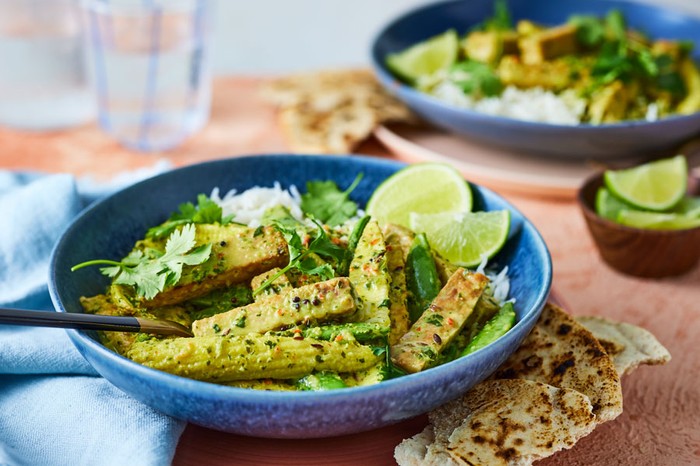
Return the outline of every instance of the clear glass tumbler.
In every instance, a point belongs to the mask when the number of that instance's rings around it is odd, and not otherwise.
[[[198,130],[208,121],[211,97],[210,42],[213,0],[84,0],[84,12],[87,47],[89,54],[89,73],[92,85],[97,96],[98,120],[103,129],[124,145],[137,150],[148,151],[166,150],[176,146]]]
[[[79,0],[0,0],[0,125],[32,130],[45,130],[62,128],[86,122],[94,116],[94,100],[88,84],[84,68],[83,44],[81,35],[80,6]]]

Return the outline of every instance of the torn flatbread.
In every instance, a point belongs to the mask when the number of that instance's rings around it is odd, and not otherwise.
[[[544,383],[561,388],[573,389],[589,397],[599,423],[610,421],[622,413],[622,394],[619,376],[611,358],[590,331],[556,305],[547,303],[536,325],[520,346],[491,377],[497,379],[525,379]]]
[[[370,70],[362,69],[320,71],[297,74],[272,80],[262,85],[261,94],[264,99],[280,108],[279,120],[291,149],[296,152],[338,154],[351,152],[358,144],[369,136],[376,127],[385,122],[414,122],[415,118],[408,108],[385,91]]]
[[[667,363],[671,358],[669,351],[649,331],[634,325],[622,322],[617,322],[596,316],[583,316],[575,318],[596,337],[608,354],[612,357],[616,370],[620,376],[628,374],[642,364],[651,365],[658,365]]]
[[[412,465],[435,466],[449,464],[460,465],[521,466],[549,456],[563,449],[572,447],[578,439],[590,433],[596,424],[592,405],[586,396],[574,390],[557,388],[543,383],[515,379],[511,380],[490,380],[477,385],[461,398],[446,404],[430,413],[431,426],[413,438],[403,442],[396,448],[395,457],[401,466]]]

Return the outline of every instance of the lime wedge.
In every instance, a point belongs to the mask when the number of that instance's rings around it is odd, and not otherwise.
[[[688,170],[685,157],[679,155],[672,158],[664,159],[622,170],[606,170],[604,177],[606,187],[617,197],[635,207],[646,210],[661,211],[670,209],[682,199],[687,187]]]
[[[415,82],[420,78],[432,75],[438,71],[446,69],[456,62],[458,56],[459,44],[458,36],[455,30],[449,30],[444,33],[430,38],[399,52],[387,56],[386,63],[390,70],[408,81]]]
[[[395,173],[378,186],[367,203],[366,212],[381,224],[393,223],[409,227],[409,212],[426,213],[455,212],[470,211],[472,206],[472,194],[469,186],[460,173],[450,166],[436,163],[423,163],[409,166]]]
[[[619,212],[617,220],[621,224],[637,228],[663,230],[673,230],[686,229],[700,227],[700,218],[695,218],[680,214],[623,210]]]
[[[633,210],[633,207],[611,194],[609,190],[602,186],[596,193],[595,208],[597,214],[602,217],[616,222],[618,215],[621,210]]]
[[[413,231],[426,233],[431,246],[440,253],[443,257],[456,265],[470,267],[479,265],[484,257],[491,258],[502,248],[507,239],[510,226],[510,212],[506,210],[483,212],[459,212],[428,214],[410,213],[410,226]]]

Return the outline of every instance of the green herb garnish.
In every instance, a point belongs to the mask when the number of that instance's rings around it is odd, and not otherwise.
[[[140,250],[134,250],[120,262],[109,260],[94,260],[83,262],[72,267],[71,271],[94,265],[109,265],[99,269],[103,274],[114,279],[113,284],[134,286],[137,295],[146,299],[151,299],[167,287],[176,285],[181,278],[183,265],[198,265],[206,261],[211,253],[211,243],[195,247],[195,226],[189,223],[178,230],[173,231],[167,239],[164,253],[150,248],[146,253]]]
[[[178,212],[173,213],[169,219],[164,223],[155,227],[150,228],[146,234],[146,238],[162,238],[168,236],[179,226],[190,223],[198,223],[207,224],[219,223],[223,225],[228,223],[232,220],[233,216],[223,216],[222,208],[214,201],[204,194],[199,194],[197,198],[197,206],[190,202],[184,203],[179,205]]]
[[[465,94],[472,95],[476,97],[489,97],[499,95],[503,88],[502,82],[491,67],[487,64],[475,61],[468,60],[456,64],[451,67],[449,71],[449,79],[456,85],[460,87]]]
[[[355,189],[363,177],[362,173],[359,173],[349,188],[342,192],[333,181],[315,181],[307,182],[307,192],[301,196],[301,208],[305,213],[330,226],[340,225],[355,215],[359,206],[349,198],[350,193]]]
[[[253,291],[254,296],[260,293],[266,289],[278,278],[288,271],[295,268],[301,272],[310,275],[316,275],[325,280],[333,278],[336,274],[330,264],[326,263],[319,265],[315,259],[310,255],[313,253],[319,256],[340,261],[344,258],[345,250],[332,242],[321,225],[315,222],[317,226],[316,236],[306,248],[296,230],[287,228],[278,224],[274,226],[281,232],[287,241],[290,259],[289,264],[269,278]]]
[[[389,347],[387,344],[386,346],[376,347],[372,347],[372,351],[374,355],[379,356],[383,355],[385,359],[384,366],[382,370],[385,380],[396,378],[407,375],[405,371],[399,367],[393,364],[390,357],[390,352]]]
[[[496,0],[494,4],[494,15],[473,27],[471,30],[494,31],[507,31],[513,29],[513,24],[510,12],[506,0]]]

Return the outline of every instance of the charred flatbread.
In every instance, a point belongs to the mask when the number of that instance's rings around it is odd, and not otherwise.
[[[672,359],[670,353],[649,331],[634,325],[622,322],[616,322],[605,318],[590,316],[583,316],[575,318],[593,334],[613,360],[616,370],[621,377],[631,372],[642,364],[649,365],[655,365],[664,364]]]
[[[272,80],[262,85],[261,92],[263,98],[280,108],[279,120],[291,149],[296,152],[340,154],[349,153],[362,141],[368,137],[376,127],[385,122],[411,122],[416,120],[413,114],[401,103],[383,89],[370,70],[362,69],[334,70],[301,73]]]
[[[489,380],[477,385],[461,398],[446,404],[430,413],[431,426],[416,436],[397,446],[395,456],[400,465],[491,465],[498,466],[527,465],[574,445],[578,439],[590,433],[596,424],[592,405],[586,396],[574,390],[558,388],[543,383],[515,379],[511,380]]]
[[[591,332],[556,305],[547,303],[536,325],[520,346],[494,374],[491,378],[500,379],[523,379],[545,383],[556,387],[573,389],[589,397],[599,423],[610,421],[622,413],[622,394],[619,376],[612,360],[603,347]]]

